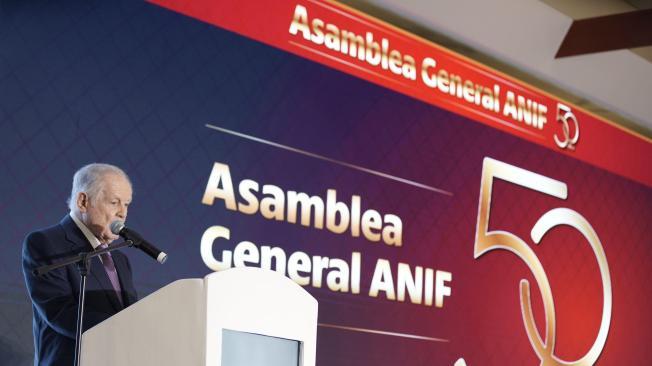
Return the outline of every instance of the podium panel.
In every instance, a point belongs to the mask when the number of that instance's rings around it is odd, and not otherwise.
[[[202,279],[190,279],[178,280],[150,295],[84,333],[82,339],[81,365],[86,366],[141,365],[172,366],[242,366],[244,361],[248,366],[256,366],[256,359],[277,362],[274,366],[311,366],[315,365],[317,317],[317,301],[301,287],[289,279],[275,272],[256,268],[236,268],[211,274]]]

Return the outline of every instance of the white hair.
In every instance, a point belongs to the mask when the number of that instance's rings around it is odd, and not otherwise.
[[[103,177],[108,174],[116,174],[124,177],[131,186],[131,181],[125,172],[118,167],[113,165],[100,163],[93,163],[82,167],[74,174],[73,179],[71,194],[67,202],[71,212],[78,212],[77,199],[79,193],[86,193],[89,199],[93,199],[96,197],[103,187]]]

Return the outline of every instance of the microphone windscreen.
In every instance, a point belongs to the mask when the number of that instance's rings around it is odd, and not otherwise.
[[[120,231],[125,227],[125,225],[124,221],[116,220],[117,221],[113,221],[110,225],[110,229],[113,234],[118,235],[119,235]]]

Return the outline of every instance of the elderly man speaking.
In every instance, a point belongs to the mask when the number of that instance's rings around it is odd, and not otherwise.
[[[119,168],[111,165],[94,163],[83,167],[75,173],[69,204],[70,212],[56,225],[30,233],[24,241],[22,255],[23,271],[33,310],[33,331],[35,351],[34,366],[71,366],[74,361],[76,325],[80,280],[78,271],[73,265],[54,270],[43,276],[36,276],[31,272],[39,266],[55,263],[62,258],[104,247],[117,238],[110,230],[110,224],[116,220],[126,220],[129,205],[132,199],[132,188],[128,176]],[[131,267],[126,256],[117,250],[91,259],[90,270],[87,280],[83,331],[90,328],[115,314],[136,301],[137,297],[132,281]]]

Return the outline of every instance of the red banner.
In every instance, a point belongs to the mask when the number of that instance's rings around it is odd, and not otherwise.
[[[338,3],[318,0],[292,1],[283,0],[250,2],[197,0],[190,2],[178,0],[153,0],[154,3],[282,49],[467,117],[644,184],[652,187],[652,170],[646,160],[652,153],[652,144],[650,139],[623,128],[536,88],[451,51]]]

